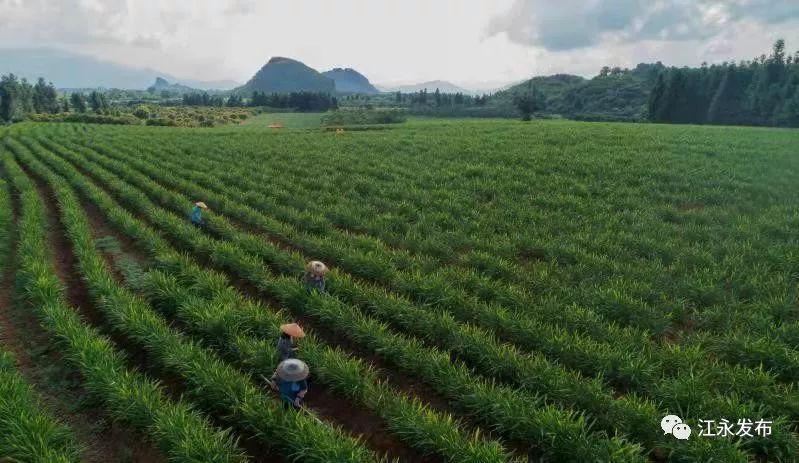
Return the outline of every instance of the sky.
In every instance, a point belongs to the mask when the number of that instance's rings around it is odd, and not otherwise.
[[[76,52],[134,67],[150,68],[188,79],[246,81],[272,56],[289,56],[321,71],[336,67],[352,67],[366,75],[375,84],[398,84],[440,79],[477,88],[488,88],[538,75],[569,73],[592,77],[605,65],[631,67],[638,63],[660,61],[668,65],[691,65],[752,58],[768,52],[776,38],[785,38],[788,50],[799,50],[799,0],[278,0],[0,0],[0,44],[5,47],[50,47]]]

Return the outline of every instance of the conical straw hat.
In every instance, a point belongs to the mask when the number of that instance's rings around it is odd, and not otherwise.
[[[296,323],[292,323],[288,324],[284,324],[280,326],[280,330],[284,333],[292,337],[297,338],[301,338],[305,336],[305,334],[301,327]]]
[[[195,205],[203,209],[208,209],[208,206],[203,202],[196,202]]]
[[[297,359],[287,359],[280,363],[277,368],[277,373],[280,378],[285,381],[301,381],[305,379],[309,376],[309,368],[307,364],[301,360]]]
[[[329,271],[325,264],[320,261],[311,261],[306,265],[306,270],[318,276],[323,276]]]

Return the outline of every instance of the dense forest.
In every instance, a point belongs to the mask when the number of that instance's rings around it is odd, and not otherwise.
[[[725,63],[697,68],[671,68],[659,74],[649,98],[648,109],[649,120],[654,122],[741,125],[758,125],[799,127],[799,51],[795,56],[786,55],[784,40],[777,40],[770,56],[764,55],[752,61],[737,63]]]
[[[660,63],[638,65],[632,69],[605,67],[592,79],[563,74],[535,77],[492,95],[475,96],[459,93],[429,92],[425,90],[412,93],[352,94],[337,98],[332,92],[294,91],[287,93],[198,92],[186,93],[176,98],[173,92],[159,100],[155,93],[118,90],[72,92],[59,96],[54,86],[41,78],[34,84],[11,74],[0,79],[0,122],[19,121],[33,114],[82,113],[90,111],[99,115],[109,115],[112,108],[131,108],[143,103],[171,106],[228,107],[258,107],[290,111],[326,111],[340,107],[361,109],[402,108],[409,114],[445,117],[561,117],[581,120],[776,126],[799,127],[799,54],[786,54],[784,40],[777,40],[770,55],[738,63],[724,63],[693,68],[667,67]]]
[[[19,79],[13,74],[0,77],[0,121],[18,121],[24,119],[28,114],[37,113],[57,113],[63,110],[66,103],[60,102],[55,87],[50,83],[46,83],[44,79],[40,78],[37,83],[32,85],[25,79]]]
[[[60,96],[52,83],[47,83],[43,78],[39,78],[36,84],[31,84],[25,79],[19,79],[13,74],[0,77],[0,122],[15,122],[20,121],[34,114],[53,114],[73,112],[78,113],[85,113],[89,111],[99,114],[107,114],[111,107],[105,92],[93,91],[86,95],[78,92],[72,93],[68,98],[65,94]]]
[[[337,108],[337,98],[328,93],[318,92],[304,92],[276,93],[268,94],[264,92],[254,91],[248,101],[238,94],[232,94],[226,99],[219,95],[210,95],[206,92],[200,93],[187,93],[183,95],[182,102],[183,106],[240,107],[260,107],[280,109],[290,109],[298,111],[324,111]]]

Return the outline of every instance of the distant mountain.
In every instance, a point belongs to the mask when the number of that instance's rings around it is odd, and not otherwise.
[[[415,93],[427,89],[428,93],[435,92],[437,88],[442,93],[452,93],[473,94],[470,91],[446,81],[436,80],[417,84],[394,86],[383,86],[384,91],[394,92],[399,91],[403,93]]]
[[[379,90],[372,85],[366,77],[353,69],[349,68],[335,68],[322,74],[334,80],[336,91],[342,93],[353,93],[372,94],[379,93]]]
[[[202,92],[203,90],[196,89],[185,85],[175,83],[171,83],[165,79],[161,77],[157,77],[154,84],[147,88],[146,90],[154,93],[158,93],[163,91],[167,91],[175,94],[194,93]]]
[[[58,88],[95,88],[146,89],[157,77],[161,76],[172,81],[182,81],[168,74],[148,69],[135,68],[101,60],[88,56],[60,50],[41,48],[30,49],[0,48],[0,74],[13,73],[32,81],[42,77],[51,82]],[[203,89],[229,89],[235,87],[237,83],[228,81],[206,82],[182,80],[185,85]]]
[[[300,62],[289,58],[281,57],[273,57],[244,85],[235,89],[234,93],[248,95],[255,91],[270,93],[284,93],[301,91],[324,92],[331,93],[335,91],[335,83],[333,79],[324,75]]]

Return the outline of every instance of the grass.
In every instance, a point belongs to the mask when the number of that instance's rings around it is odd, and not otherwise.
[[[449,120],[414,118],[392,130],[354,131],[342,137],[315,130],[270,130],[264,126],[279,121],[288,129],[319,127],[319,114],[261,114],[242,126],[204,130],[45,124],[15,128],[5,142],[31,167],[41,161],[59,173],[154,258],[157,271],[137,277],[134,286],[156,306],[224,353],[225,361],[249,370],[259,365],[257,352],[268,351],[268,332],[282,319],[263,319],[264,306],[251,306],[224,282],[243,282],[290,314],[305,317],[452,401],[456,419],[491,430],[498,439],[526,443],[531,454],[562,460],[594,458],[625,461],[647,458],[695,461],[714,457],[729,461],[793,459],[796,454],[799,394],[792,385],[799,379],[799,242],[799,159],[795,154],[798,131],[773,129],[581,123],[562,121]],[[448,416],[431,415],[402,400],[379,412],[394,425],[388,428],[412,445],[454,460],[480,455],[467,434],[445,432]],[[677,412],[693,427],[699,419],[774,419],[774,434],[768,438],[676,441],[661,434],[656,420],[667,412]],[[376,409],[387,390],[373,388],[368,368],[336,357],[309,338],[309,359],[328,373],[319,377],[331,387],[347,388],[353,371],[364,371],[358,390],[345,399]],[[297,281],[304,261],[319,257],[332,266],[326,296],[308,296]],[[206,232],[187,226],[188,205],[199,197],[211,206]],[[325,450],[297,440],[280,449],[322,456]],[[104,299],[128,300],[125,291],[102,285]],[[190,379],[200,373],[171,362],[162,364]],[[485,447],[486,454],[501,460],[501,447]],[[211,320],[200,317],[210,305],[218,309]],[[203,265],[223,271],[225,275],[204,274]],[[189,256],[173,257],[172,245]],[[326,434],[323,448],[336,447]]]
[[[321,118],[324,113],[287,113],[262,113],[247,119],[238,127],[248,128],[268,129],[269,125],[274,123],[281,124],[286,128],[315,128],[321,126]]]

